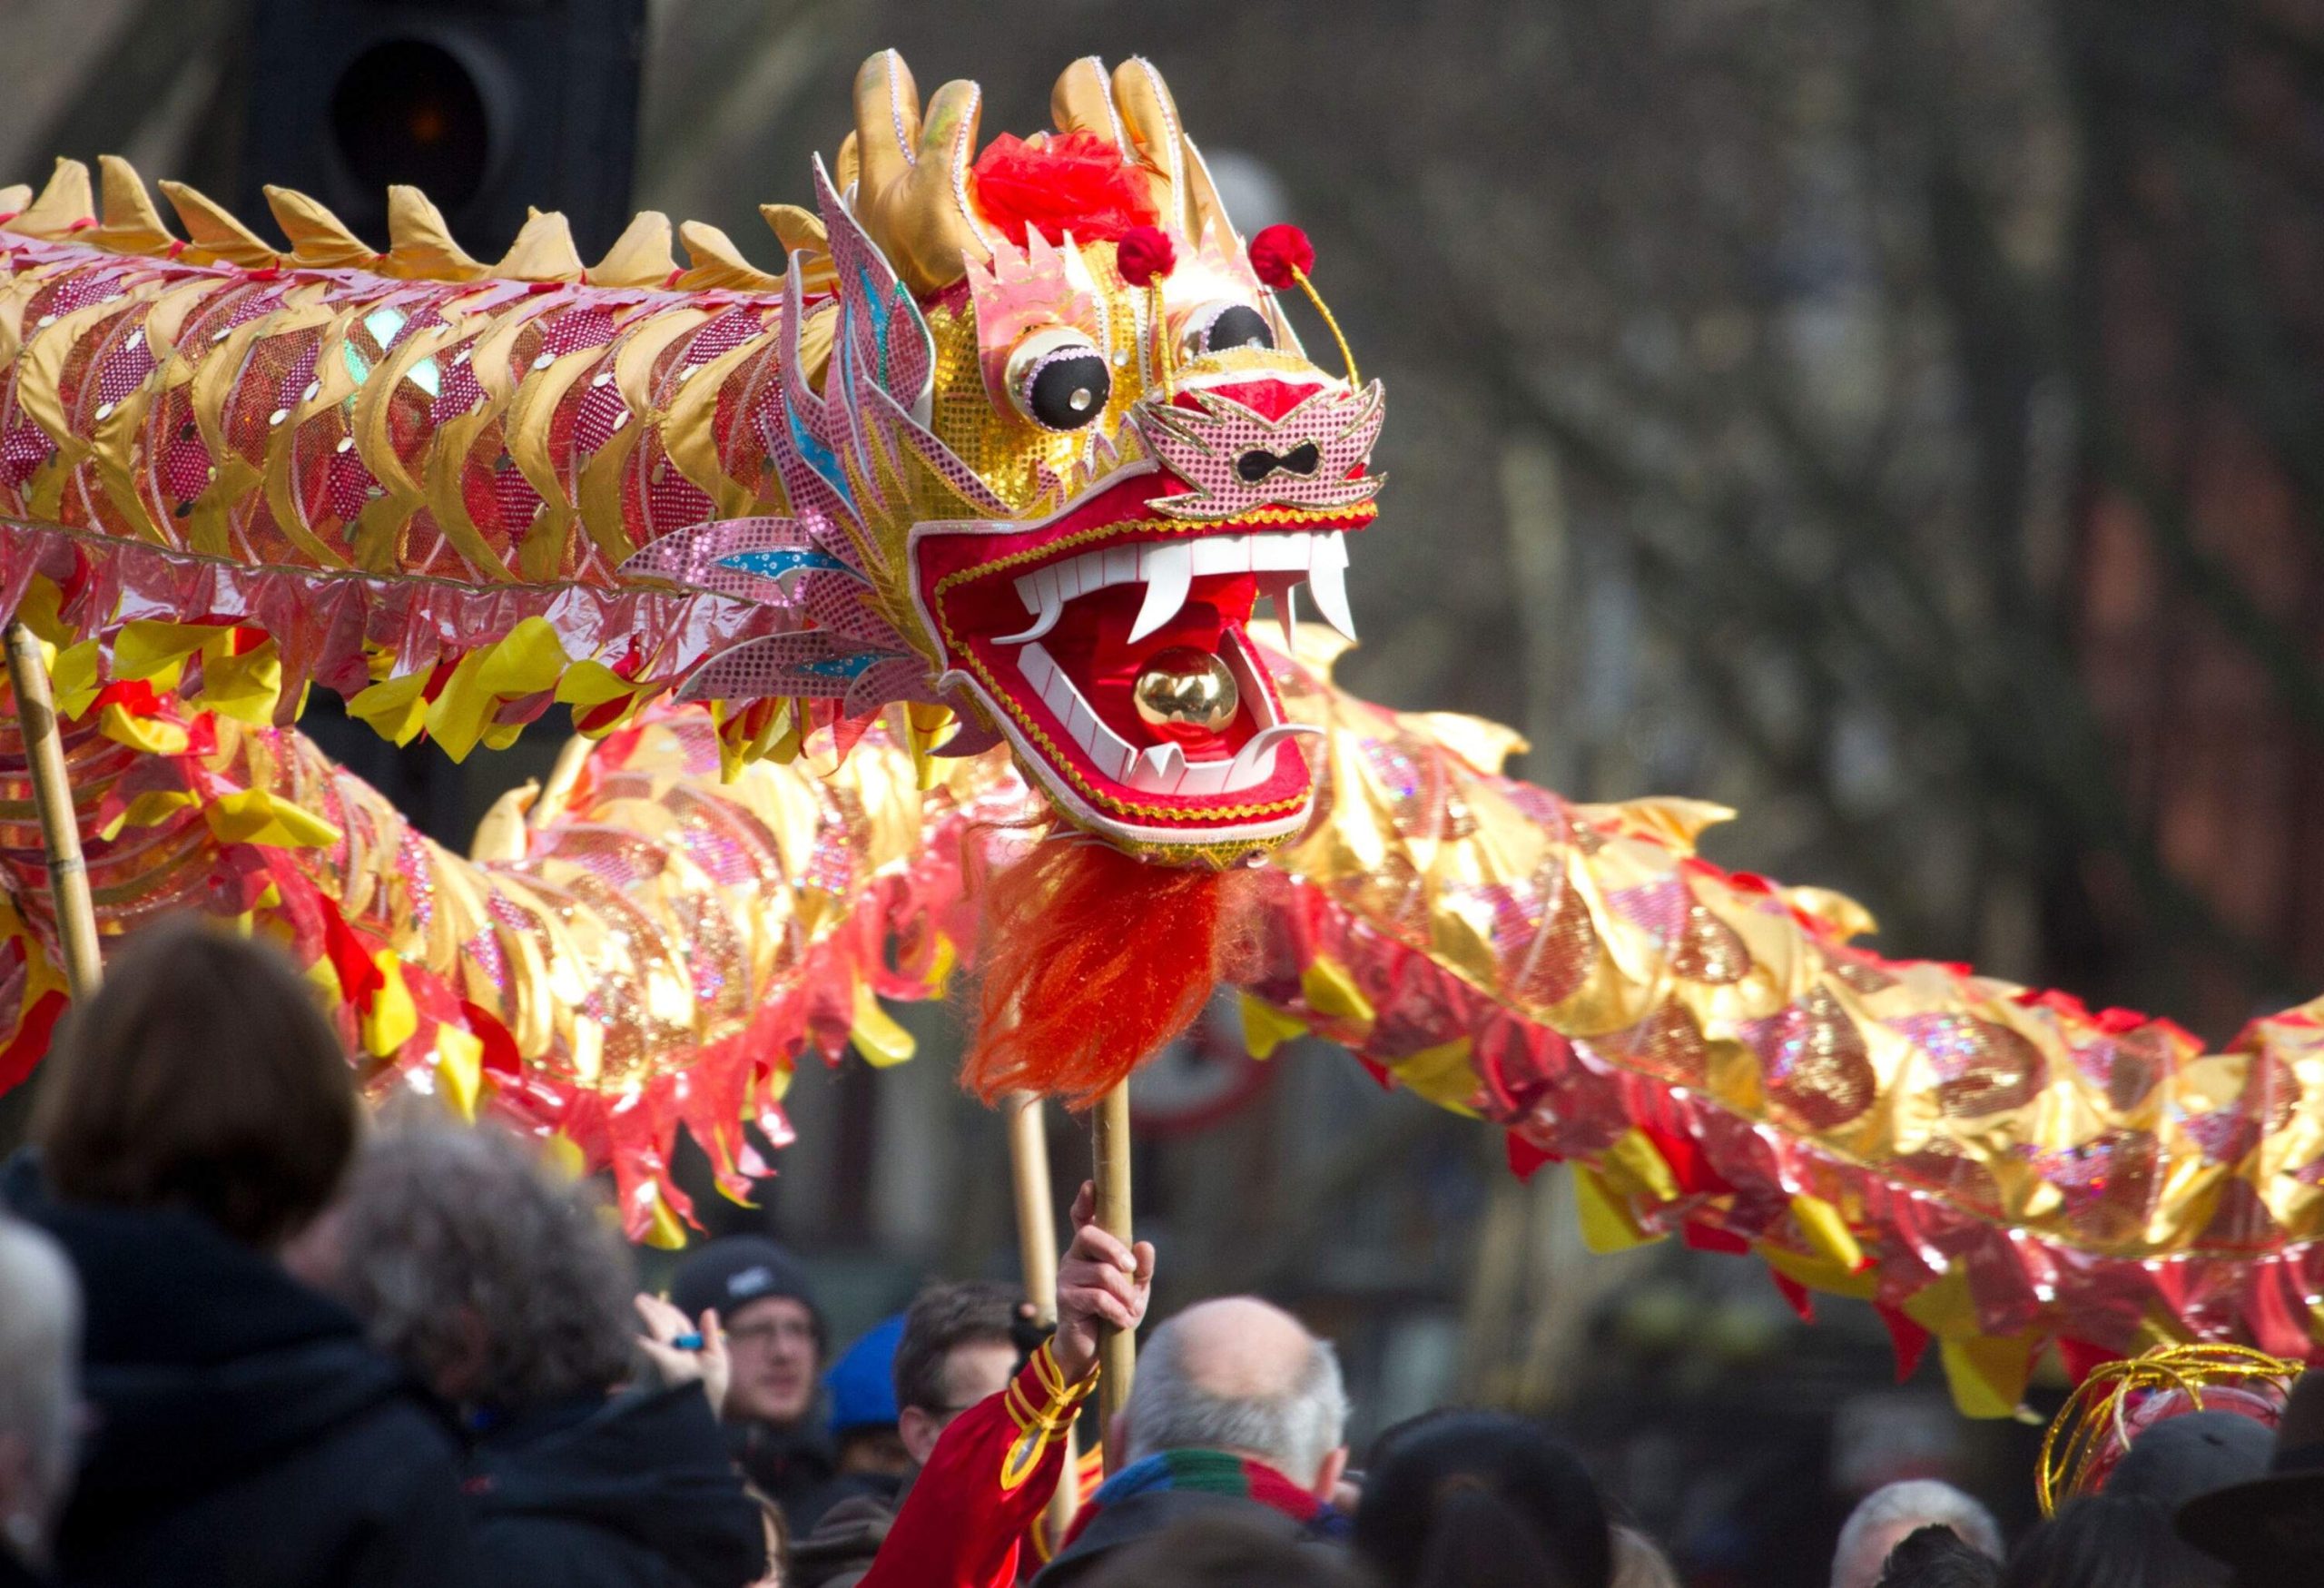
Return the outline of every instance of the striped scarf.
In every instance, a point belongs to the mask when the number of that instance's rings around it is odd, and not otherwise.
[[[1109,1505],[1145,1494],[1167,1491],[1205,1493],[1250,1500],[1289,1516],[1311,1537],[1343,1542],[1351,1535],[1349,1519],[1271,1467],[1228,1453],[1204,1449],[1168,1450],[1136,1462],[1108,1479],[1078,1509],[1067,1539],[1069,1544]]]

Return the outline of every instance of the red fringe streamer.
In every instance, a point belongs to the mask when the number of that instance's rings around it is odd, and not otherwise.
[[[990,1103],[1011,1090],[1028,1090],[1084,1108],[1125,1080],[1137,1064],[1185,1031],[1198,1015],[1247,936],[1245,927],[1256,900],[1256,874],[1150,863],[1077,835],[1048,837],[1022,860],[993,876],[986,885],[982,912],[980,1019],[961,1072],[962,1084]]]

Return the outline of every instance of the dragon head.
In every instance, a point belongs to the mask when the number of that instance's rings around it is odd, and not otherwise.
[[[1345,533],[1372,520],[1381,478],[1365,470],[1383,413],[1382,394],[1312,364],[1231,224],[1160,76],[1147,62],[1075,62],[1055,86],[1053,132],[978,149],[979,89],[956,81],[922,104],[907,68],[891,51],[868,61],[855,82],[855,132],[816,177],[820,242],[792,255],[781,430],[771,441],[791,515],[707,525],[655,541],[628,570],[784,604],[796,626],[738,647],[701,670],[686,692],[724,704],[823,696],[850,718],[901,699],[918,732],[958,721],[934,755],[970,754],[1005,738],[1027,773],[1072,824],[1125,850],[1224,864],[1265,850],[1300,828],[1313,803],[1314,775],[1247,630],[1262,594],[1289,629],[1296,586],[1305,582],[1323,617],[1348,631]]]

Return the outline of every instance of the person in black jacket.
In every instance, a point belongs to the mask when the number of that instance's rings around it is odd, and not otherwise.
[[[466,1525],[458,1504],[456,1433],[423,1393],[366,1341],[354,1316],[290,1277],[276,1254],[330,1201],[355,1147],[359,1108],[345,1054],[298,974],[271,950],[186,923],[152,927],[111,963],[103,990],[69,1016],[47,1064],[33,1122],[35,1150],[11,1164],[0,1196],[59,1242],[76,1269],[84,1297],[84,1390],[94,1421],[75,1490],[55,1540],[56,1570],[64,1584],[287,1588],[460,1584],[470,1581]]]
[[[551,1179],[517,1139],[493,1129],[418,1128],[382,1137],[367,1147],[351,1178],[340,1224],[340,1292],[369,1322],[373,1340],[464,1410],[474,1439],[466,1478],[480,1576],[494,1588],[741,1588],[761,1576],[766,1557],[763,1515],[729,1456],[704,1384],[693,1376],[627,1387],[637,1364],[631,1262],[592,1189]]]

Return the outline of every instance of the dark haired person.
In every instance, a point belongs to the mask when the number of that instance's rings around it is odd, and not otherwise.
[[[967,1282],[933,1285],[921,1291],[903,1316],[891,1369],[897,1432],[911,1464],[900,1491],[886,1496],[863,1493],[842,1499],[825,1512],[815,1530],[794,1548],[794,1576],[801,1588],[845,1588],[862,1578],[888,1534],[904,1494],[954,1419],[975,1404],[1003,1392],[1019,1369],[1024,1352],[1019,1341],[1021,1304],[1015,1291],[992,1283]]]
[[[54,1237],[74,1263],[84,1294],[84,1393],[94,1412],[92,1437],[54,1546],[63,1583],[248,1588],[458,1584],[469,1581],[468,1539],[458,1497],[455,1431],[399,1369],[369,1345],[354,1315],[291,1277],[278,1255],[333,1198],[356,1145],[359,1106],[344,1052],[295,969],[271,949],[183,922],[149,928],[112,962],[102,991],[67,1018],[44,1069],[32,1130],[36,1150],[8,1166],[5,1199]]]
[[[2173,1533],[2171,1513],[2148,1495],[2102,1493],[2071,1500],[2019,1542],[2000,1575],[2001,1588],[2211,1588],[2218,1582],[2213,1563],[2181,1542]],[[2286,1586],[2315,1580],[2308,1574],[2279,1579],[2245,1579],[2246,1588],[2280,1582]]]
[[[981,1315],[972,1297],[931,1300],[922,1336],[951,1339],[937,1371],[933,1354],[899,1361],[899,1401],[942,1400],[907,1435],[925,1443],[926,1457],[861,1588],[1004,1588],[1017,1580],[1027,1533],[1042,1513],[1063,1474],[1063,1435],[1098,1381],[1100,1326],[1134,1331],[1143,1319],[1156,1260],[1150,1243],[1126,1246],[1094,1223],[1092,1187],[1085,1183],[1072,1210],[1075,1234],[1059,1266],[1057,1326],[997,1391],[970,1402],[970,1376],[982,1366],[1001,1366],[1001,1345],[982,1332],[994,1315]],[[1011,1330],[1008,1361],[1013,1364],[1017,1348]],[[906,1387],[905,1373],[912,1372],[919,1387]]]
[[[1612,1571],[1612,1543],[1607,1516],[1595,1484],[1578,1459],[1537,1424],[1505,1413],[1456,1411],[1430,1414],[1389,1430],[1375,1445],[1355,1524],[1355,1548],[1390,1588],[1609,1588]]]
[[[1994,1588],[2001,1570],[1999,1563],[1970,1544],[1948,1525],[1934,1524],[1918,1529],[1897,1543],[1884,1562],[1876,1588]]]

